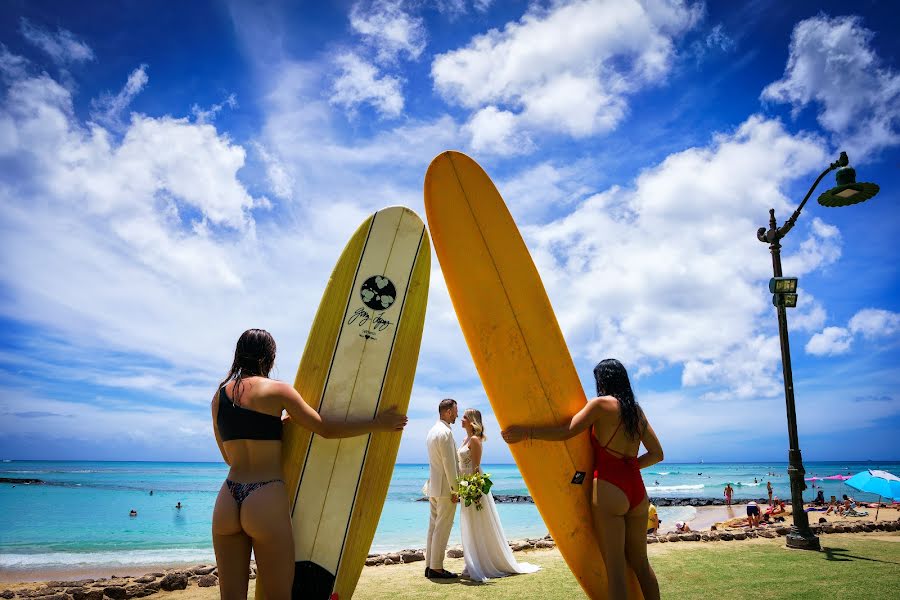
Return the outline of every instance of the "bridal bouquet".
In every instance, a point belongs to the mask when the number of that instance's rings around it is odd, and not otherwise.
[[[473,473],[475,474],[461,476],[457,478],[458,488],[458,495],[460,499],[467,507],[474,503],[477,510],[482,510],[481,497],[489,492],[493,484],[488,473]]]

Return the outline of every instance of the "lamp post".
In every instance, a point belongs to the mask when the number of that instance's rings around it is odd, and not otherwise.
[[[820,550],[819,538],[810,530],[808,516],[803,509],[803,491],[807,488],[804,479],[805,471],[799,446],[786,312],[786,307],[796,305],[796,278],[792,289],[790,284],[786,285],[783,277],[780,253],[781,246],[780,241],[792,229],[804,206],[814,190],[824,176],[835,169],[839,169],[836,175],[837,186],[819,196],[818,201],[821,205],[832,207],[845,206],[865,201],[879,192],[879,186],[871,183],[855,183],[855,169],[849,166],[849,160],[845,152],[841,152],[840,157],[819,175],[801,203],[788,220],[781,227],[777,226],[774,209],[770,209],[769,229],[759,228],[757,238],[764,243],[768,243],[771,250],[774,278],[770,284],[777,313],[782,357],[789,442],[789,463],[788,472],[790,480],[793,523],[790,533],[786,537],[786,545],[791,548]]]

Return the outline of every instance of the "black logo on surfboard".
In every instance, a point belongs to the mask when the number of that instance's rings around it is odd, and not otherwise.
[[[380,275],[376,275],[369,278],[363,283],[360,289],[360,295],[364,304],[371,309],[377,311],[382,311],[391,307],[396,299],[396,289],[393,283],[386,277]]]

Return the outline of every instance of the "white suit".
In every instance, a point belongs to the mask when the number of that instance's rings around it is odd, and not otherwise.
[[[455,442],[450,426],[441,419],[428,432],[426,439],[430,466],[429,481],[426,487],[430,502],[430,516],[426,549],[426,566],[432,569],[441,570],[455,514],[456,504],[452,502],[451,497],[457,491],[458,462]]]

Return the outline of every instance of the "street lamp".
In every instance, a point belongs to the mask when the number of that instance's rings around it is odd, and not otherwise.
[[[770,209],[769,229],[759,228],[757,235],[758,240],[769,245],[772,257],[774,277],[770,282],[770,289],[773,293],[773,302],[777,311],[782,358],[789,439],[789,462],[788,473],[790,478],[793,524],[790,532],[786,537],[786,545],[791,548],[820,550],[819,538],[811,532],[807,513],[803,509],[803,490],[807,489],[803,478],[805,474],[798,438],[786,311],[787,307],[796,306],[796,278],[783,278],[780,254],[780,241],[792,229],[804,206],[818,184],[826,174],[836,169],[837,186],[819,196],[818,201],[822,206],[833,207],[846,206],[868,200],[879,192],[879,186],[871,183],[855,183],[855,169],[849,166],[849,160],[845,152],[841,152],[840,157],[819,175],[799,206],[781,228],[777,226],[774,209]]]

